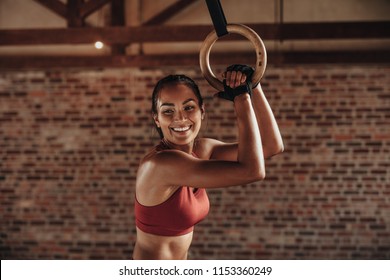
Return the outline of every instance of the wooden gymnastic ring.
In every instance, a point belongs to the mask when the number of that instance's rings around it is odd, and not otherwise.
[[[229,33],[234,33],[239,34],[247,38],[254,45],[256,52],[256,65],[254,73],[252,77],[252,84],[255,85],[259,83],[265,71],[266,66],[267,62],[267,56],[265,47],[263,42],[257,33],[252,29],[245,25],[239,24],[228,24],[227,29]],[[200,68],[203,75],[208,82],[212,86],[219,91],[223,91],[224,89],[223,83],[218,79],[215,76],[211,69],[210,64],[209,58],[211,49],[214,43],[217,41],[218,37],[215,30],[208,34],[201,47],[199,61],[200,59]]]

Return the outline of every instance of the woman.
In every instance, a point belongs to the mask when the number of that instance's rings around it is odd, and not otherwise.
[[[197,138],[205,112],[203,101],[196,84],[188,77],[181,75],[169,76],[159,81],[154,89],[152,110],[154,121],[162,139],[160,143],[141,160],[137,175],[135,207],[137,238],[133,254],[133,259],[187,259],[188,251],[192,240],[194,225],[202,220],[208,213],[209,203],[205,189],[226,187],[246,184],[264,179],[265,175],[264,158],[268,158],[283,151],[282,139],[271,109],[259,84],[252,90],[250,79],[254,69],[243,65],[232,65],[224,74],[224,82],[225,92],[217,94],[219,97],[233,101],[238,123],[238,143],[224,143],[215,139]]]

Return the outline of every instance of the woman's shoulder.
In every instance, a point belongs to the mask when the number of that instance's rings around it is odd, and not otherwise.
[[[177,150],[171,149],[167,149],[163,148],[159,145],[158,145],[153,148],[147,152],[141,160],[140,164],[141,166],[146,164],[149,165],[159,163],[163,164],[164,162],[162,161],[167,160],[172,160],[177,156],[181,154],[182,152]]]
[[[175,152],[174,150],[162,150],[158,148],[154,147],[146,153],[140,161],[139,166],[137,172],[137,186],[147,185],[148,187],[152,186],[156,186],[160,183],[158,178],[161,174],[162,167],[166,167],[174,162],[175,162],[174,156]]]
[[[157,145],[147,152],[141,160],[140,164],[143,165],[163,164],[168,162],[165,161],[174,161],[179,158],[188,156],[183,152],[178,150],[166,148],[166,147],[161,144]],[[195,140],[193,151],[195,154],[195,156],[201,159],[210,159],[211,154],[212,154],[215,147],[225,144],[218,140],[211,138],[199,138]]]

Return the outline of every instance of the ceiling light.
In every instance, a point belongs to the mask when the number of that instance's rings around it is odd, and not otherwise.
[[[97,41],[96,43],[95,41],[95,48],[97,49],[101,49],[105,46],[104,45],[101,41]]]

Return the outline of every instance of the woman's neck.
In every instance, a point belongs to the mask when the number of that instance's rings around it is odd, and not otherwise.
[[[178,145],[170,142],[164,138],[161,141],[162,145],[167,148],[170,149],[174,149],[182,151],[189,154],[193,153],[194,141],[190,143],[183,145]]]

